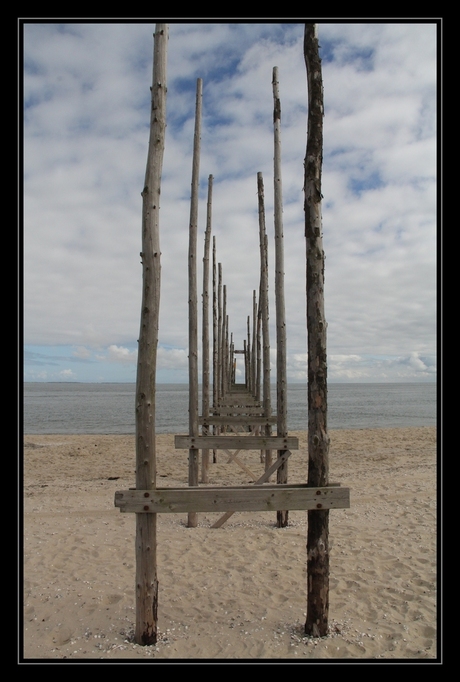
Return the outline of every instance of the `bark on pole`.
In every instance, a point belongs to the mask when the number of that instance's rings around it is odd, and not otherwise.
[[[281,120],[281,109],[279,93],[278,68],[273,67],[273,80],[274,114],[273,118],[274,126],[274,202],[275,248],[275,294],[276,316],[277,362],[277,436],[282,437],[287,437],[287,391],[286,368],[286,335],[285,312],[284,279],[284,242],[282,212],[281,146],[280,130]],[[277,470],[277,483],[287,483],[288,477],[287,459]],[[288,525],[288,510],[281,511],[277,511],[277,527],[284,527]],[[285,451],[278,451],[278,457],[282,457]]]
[[[202,309],[203,313],[202,318],[202,416],[205,418],[209,416],[209,377],[210,373],[209,344],[209,261],[211,229],[211,218],[212,196],[213,176],[209,174],[208,185],[207,216],[203,263],[203,292]],[[208,483],[209,455],[209,449],[202,450],[202,475],[201,479],[203,483]],[[205,421],[202,428],[202,435],[209,435],[209,425]]]
[[[142,194],[142,246],[143,286],[137,368],[135,421],[136,427],[136,489],[151,489],[156,487],[155,410],[155,391],[160,293],[160,268],[159,219],[161,177],[163,161],[166,120],[166,64],[168,33],[168,24],[156,24],[154,39],[153,72],[151,92],[151,111],[149,145],[144,187]],[[156,514],[136,514],[136,616],[135,639],[138,644],[151,645],[157,642],[157,623],[158,589],[156,558]]]
[[[322,239],[321,186],[323,143],[323,116],[324,112],[322,74],[316,24],[305,24],[304,43],[304,54],[307,73],[308,95],[308,115],[307,144],[305,162],[305,223],[307,280],[306,284],[308,352],[308,450],[309,456],[308,485],[322,487],[328,485],[329,465],[329,438],[327,430],[327,380],[326,323],[324,309],[324,255]],[[329,585],[329,511],[308,511],[307,560],[307,585],[308,601],[305,634],[317,637],[328,635]]]
[[[199,184],[199,172],[201,129],[202,91],[202,79],[197,79],[195,124],[192,171],[190,218],[189,231],[189,252],[188,256],[189,268],[189,411],[189,436],[198,436],[198,317],[197,294],[197,235]],[[189,449],[189,486],[198,486],[198,449]],[[189,512],[187,527],[197,527],[197,512]]]

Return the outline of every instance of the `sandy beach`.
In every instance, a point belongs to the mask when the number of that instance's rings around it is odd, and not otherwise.
[[[186,528],[186,515],[158,514],[159,641],[155,646],[143,647],[133,643],[135,615],[135,514],[121,513],[114,505],[114,492],[134,486],[135,448],[133,435],[24,435],[24,591],[23,660],[82,659],[210,660],[337,659],[437,659],[436,431],[435,427],[331,431],[330,480],[351,488],[351,507],[330,512],[330,635],[320,639],[306,638],[303,632],[306,608],[306,512],[290,512],[290,527],[277,530],[273,513],[235,513],[220,530],[209,528],[218,515],[200,513],[198,528]],[[173,435],[158,435],[157,440],[158,486],[187,485],[187,451],[173,449]],[[210,467],[210,485],[233,485],[251,483],[243,469],[219,452],[219,461]],[[292,432],[300,439],[300,450],[292,454],[289,465],[289,482],[305,482],[307,474],[306,432]],[[244,462],[253,472],[263,473],[258,451],[244,453]]]

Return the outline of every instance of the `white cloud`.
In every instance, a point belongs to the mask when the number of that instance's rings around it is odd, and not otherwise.
[[[131,351],[127,348],[118,346],[113,344],[108,347],[108,361],[117,363],[120,362],[124,364],[134,364],[137,360],[137,350]]]
[[[117,364],[135,362],[141,302],[141,197],[147,153],[153,24],[74,24],[66,26],[36,23],[25,26],[24,203],[24,333],[26,344],[70,346],[76,358],[89,360],[88,349],[96,347],[103,358]],[[432,375],[433,365],[422,371],[423,358],[434,356],[436,345],[436,30],[431,24],[320,24],[326,113],[324,121],[323,224],[326,259],[326,312],[331,376],[356,381],[384,372],[375,359],[362,365],[352,358],[381,356],[412,358],[412,364],[398,371]],[[230,325],[238,345],[246,335],[246,316],[252,312],[252,289],[258,289],[259,271],[256,172],[263,171],[269,241],[271,345],[276,346],[274,296],[272,68],[279,66],[281,100],[287,330],[291,378],[302,377],[301,357],[306,353],[303,188],[307,104],[302,25],[250,24],[171,24],[168,51],[168,123],[161,198],[160,229],[162,275],[158,366],[166,372],[187,366],[187,270],[188,228],[196,77],[204,78],[203,123],[201,146],[198,263],[199,301],[208,174],[214,174],[213,231],[227,289]]]
[[[59,377],[64,380],[74,379],[76,375],[75,374],[71,369],[66,369],[59,372]]]

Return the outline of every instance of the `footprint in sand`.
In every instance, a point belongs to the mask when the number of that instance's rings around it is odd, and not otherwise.
[[[118,603],[123,597],[123,595],[115,594],[109,594],[108,596],[107,594],[103,601],[104,605],[112,605]]]
[[[60,626],[54,629],[51,634],[53,643],[59,646],[65,644],[69,642],[73,634],[71,629],[65,626]]]

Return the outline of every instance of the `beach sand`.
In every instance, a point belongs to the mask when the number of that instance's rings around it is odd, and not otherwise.
[[[40,659],[142,659],[146,660],[237,659],[263,660],[284,659],[436,659],[437,653],[436,428],[411,428],[331,431],[330,480],[351,489],[351,508],[330,511],[330,635],[320,639],[306,638],[303,631],[306,609],[306,512],[291,512],[289,528],[276,529],[274,513],[235,513],[220,530],[209,528],[217,515],[200,513],[198,528],[186,528],[186,515],[158,514],[159,641],[155,646],[143,647],[133,643],[135,616],[135,514],[121,513],[114,505],[114,492],[134,486],[135,446],[133,435],[24,435],[24,599],[23,660]],[[173,436],[157,435],[157,486],[187,485],[187,451],[174,449]],[[237,485],[252,482],[238,465],[219,452],[219,462],[210,465],[210,484]],[[289,483],[304,483],[307,475],[306,432],[295,432],[301,447],[289,459]],[[264,471],[258,452],[243,452],[246,465],[259,475]]]

